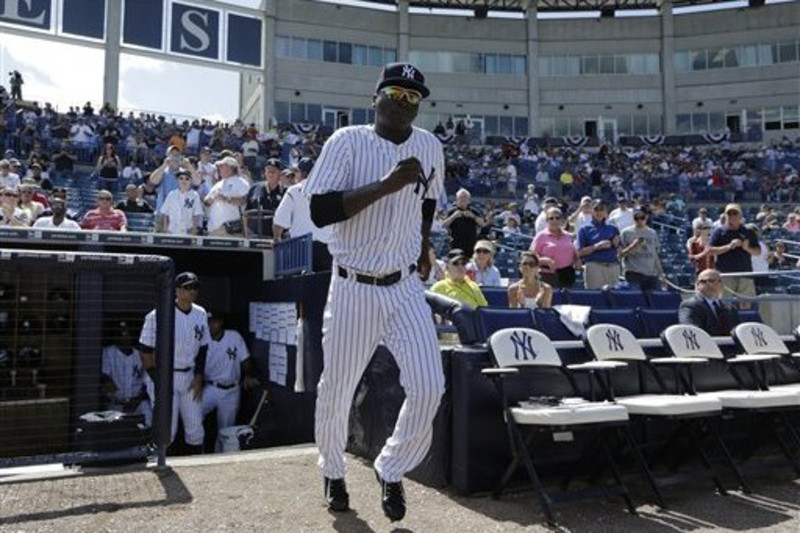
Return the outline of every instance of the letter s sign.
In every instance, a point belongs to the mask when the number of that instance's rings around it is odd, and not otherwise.
[[[171,44],[170,48],[171,52],[213,59],[219,59],[220,15],[218,11],[177,3],[172,4]]]

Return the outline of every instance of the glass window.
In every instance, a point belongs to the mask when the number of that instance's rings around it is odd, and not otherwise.
[[[555,118],[554,131],[555,136],[565,136],[569,135],[569,123],[568,119],[564,118]]]
[[[579,118],[571,117],[569,120],[569,135],[584,135],[585,131],[584,118]]]
[[[289,105],[287,102],[275,101],[274,114],[275,119],[279,124],[283,124],[290,123],[290,118]]]
[[[551,57],[538,57],[538,75],[547,77],[552,75],[551,72]]]
[[[582,74],[599,74],[599,60],[598,56],[583,56],[582,61]]]
[[[633,135],[648,135],[648,124],[647,126],[648,119],[647,115],[633,115]]]
[[[762,129],[762,109],[746,109],[747,121],[747,127],[748,131],[752,128]]]
[[[313,39],[309,39],[307,42],[307,56],[309,60],[318,61],[323,61],[323,45],[321,40]]]
[[[352,121],[354,125],[367,124],[367,114],[365,109],[359,109],[357,108],[352,110]]]
[[[618,135],[623,136],[630,135],[632,134],[631,123],[631,116],[629,115],[617,116],[617,131]]]
[[[290,103],[290,118],[291,122],[302,122],[306,120],[305,109],[305,103]]]
[[[676,129],[677,133],[682,134],[686,134],[691,133],[691,115],[687,114],[677,114],[676,117]]]
[[[370,124],[374,123],[375,119],[375,114],[374,109],[370,108],[368,109],[367,118],[369,124]]]
[[[779,50],[779,56],[780,62],[792,62],[797,61],[797,46],[795,41],[782,43],[778,44]]]
[[[690,59],[692,66],[692,70],[706,70],[707,67],[706,52],[707,51],[703,50],[698,51],[690,51]]]
[[[392,48],[388,48],[383,50],[384,60],[384,64],[392,63],[397,61],[397,57],[396,50]]]
[[[337,62],[338,43],[334,41],[323,41],[323,60],[326,62]]]
[[[484,59],[484,54],[475,53],[471,55],[471,61],[470,72],[478,74],[484,74],[485,70]]]
[[[796,129],[800,128],[800,109],[796,106],[787,106],[783,108],[783,129]]]
[[[322,120],[322,109],[321,105],[317,104],[307,104],[306,109],[306,120],[310,122],[315,122],[320,123]]]
[[[675,70],[678,72],[687,72],[691,70],[690,52],[677,52],[674,54]]]
[[[338,62],[341,63],[348,64],[352,63],[352,43],[338,42]]]
[[[626,56],[627,65],[627,69],[628,73],[637,75],[641,75],[646,73],[646,64],[644,55],[638,54],[630,54]]]
[[[506,54],[499,54],[498,59],[498,73],[506,75],[511,74],[511,56]]]
[[[734,68],[739,66],[738,61],[737,48],[727,48],[723,49],[724,61],[724,68]]]
[[[539,120],[540,136],[553,136],[554,132],[554,120],[551,118],[540,118]]]
[[[383,60],[383,51],[381,47],[373,46],[369,46],[369,63],[371,66],[375,66],[379,67],[384,65]]]
[[[709,131],[712,133],[717,133],[724,132],[726,128],[725,119],[725,114],[721,112],[710,112],[709,115]]]
[[[352,54],[352,60],[353,64],[362,65],[368,65],[368,50],[367,46],[363,45],[353,45]]]
[[[645,70],[646,74],[660,74],[660,56],[657,54],[646,54],[644,60],[645,58]]]
[[[713,69],[724,68],[724,50],[720,48],[712,49],[707,51],[708,57],[708,68]]]
[[[306,39],[297,37],[293,37],[291,44],[291,57],[299,59],[306,59]]]
[[[514,135],[520,137],[529,135],[528,117],[514,117]]]
[[[757,45],[745,45],[738,48],[738,65],[741,67],[752,67],[758,65],[758,49]]]
[[[776,59],[773,54],[773,47],[770,45],[758,45],[759,65],[772,65]]]
[[[627,66],[627,62],[624,55],[618,55],[614,57],[615,64],[614,66],[616,74],[627,74],[628,72]]]
[[[466,53],[456,53],[454,52],[446,54],[451,57],[451,72],[462,73],[470,73],[472,66],[472,54]]]
[[[709,133],[709,128],[708,113],[693,113],[692,116],[692,133]]]
[[[503,136],[514,136],[513,121],[513,117],[509,116],[499,116],[499,134]]]
[[[564,58],[564,75],[573,76],[577,76],[581,74],[581,66],[582,60],[581,56],[568,56]]]
[[[276,36],[275,43],[276,48],[275,52],[277,57],[282,58],[286,58],[291,57],[291,37]]]
[[[498,118],[497,116],[487,115],[484,120],[485,134],[488,135],[498,135],[499,131]]]
[[[615,70],[614,69],[614,56],[610,55],[604,55],[600,57],[600,68],[599,70],[601,74],[614,74]]]
[[[661,116],[660,114],[655,114],[651,115],[648,115],[648,133],[651,135],[662,134],[663,130]]]
[[[516,56],[512,56],[512,74],[517,75],[526,75],[527,71],[527,60],[526,56],[514,55]]]
[[[770,108],[764,108],[764,127],[765,131],[777,130],[781,129],[781,107],[772,107]]]
[[[497,58],[497,54],[485,54],[485,68],[486,68],[485,72],[489,75],[493,75],[498,73]]]

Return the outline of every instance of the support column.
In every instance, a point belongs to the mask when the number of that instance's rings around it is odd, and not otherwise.
[[[103,103],[109,103],[113,109],[117,109],[119,97],[119,86],[121,35],[122,5],[122,0],[108,0],[106,4],[106,39],[104,53]]]
[[[264,51],[264,67],[262,71],[261,94],[261,101],[264,127],[268,128],[272,121],[274,115],[275,101],[275,59],[276,13],[277,9],[276,4],[278,0],[264,0],[262,3],[262,8],[264,12],[262,35],[262,44]]]
[[[404,62],[408,61],[409,45],[409,29],[410,25],[409,18],[409,0],[398,0],[398,40],[397,53],[398,61]]]
[[[672,0],[663,0],[660,7],[661,27],[661,60],[662,82],[662,115],[663,133],[667,135],[676,134],[676,99],[674,53],[674,21]]]
[[[537,137],[540,133],[539,127],[540,111],[540,89],[538,69],[538,22],[537,18],[538,10],[538,0],[528,0],[525,10],[525,17],[527,32],[527,69],[528,91],[528,113],[529,135]]]

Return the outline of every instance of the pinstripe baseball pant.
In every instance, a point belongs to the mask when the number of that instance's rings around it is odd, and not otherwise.
[[[375,468],[385,481],[397,482],[424,458],[431,443],[433,422],[444,388],[444,379],[438,342],[430,310],[424,298],[424,288],[417,275],[411,274],[394,285],[383,287],[358,283],[352,276],[346,279],[339,276],[334,265],[323,324],[324,367],[317,389],[315,428],[316,443],[320,451],[319,465],[327,478],[341,478],[345,476],[345,453],[350,407],[356,387],[378,344],[383,342],[393,355],[400,370],[400,382],[406,396],[393,432],[375,461]]]

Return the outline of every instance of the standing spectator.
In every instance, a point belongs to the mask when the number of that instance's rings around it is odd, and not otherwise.
[[[519,271],[522,276],[520,280],[509,286],[507,291],[510,308],[550,308],[552,299],[552,287],[547,283],[540,280],[538,275],[539,263],[538,257],[530,251],[520,253]]]
[[[116,148],[114,144],[110,143],[106,143],[102,154],[98,158],[95,169],[98,174],[98,184],[99,188],[109,190],[114,192],[118,192],[118,182],[123,168],[119,157],[116,152]]]
[[[487,240],[479,240],[475,245],[473,259],[467,266],[467,274],[469,278],[473,280],[480,286],[502,286],[500,272],[493,264],[493,256],[494,248],[491,242]]]
[[[759,254],[751,256],[752,270],[755,273],[763,273],[769,271],[769,257],[770,253],[769,248],[761,239],[761,230],[757,224],[748,224],[744,227],[755,235],[758,240],[760,249]],[[773,284],[773,280],[766,276],[760,276],[753,279],[757,293],[762,293],[768,290]]]
[[[153,208],[141,198],[142,190],[137,186],[129,182],[125,189],[126,198],[116,205],[116,209],[120,210],[126,213],[153,213]]]
[[[28,212],[18,206],[19,193],[17,188],[5,187],[2,190],[2,202],[0,205],[0,226],[29,227],[30,223]]]
[[[700,227],[706,226],[710,229],[712,226],[713,222],[708,216],[708,211],[706,207],[701,207],[698,211],[698,216],[693,219],[692,224],[692,228],[695,230]]]
[[[451,247],[456,249],[472,251],[475,245],[477,239],[478,231],[484,223],[477,208],[470,205],[471,194],[467,190],[462,188],[456,192],[456,202],[454,207],[448,212],[447,216],[443,222],[443,227],[449,230],[451,238]]]
[[[569,216],[568,221],[569,225],[577,232],[582,227],[591,224],[594,218],[593,203],[593,199],[588,196],[582,196],[578,209]]]
[[[792,212],[787,214],[786,221],[782,226],[785,231],[789,233],[796,233],[800,232],[800,216],[796,213]]]
[[[711,251],[716,257],[716,269],[721,273],[747,273],[752,272],[752,256],[758,256],[761,251],[758,239],[754,233],[742,224],[742,210],[738,204],[727,204],[724,213],[727,218],[727,224],[716,229],[712,232],[709,243]],[[754,282],[751,276],[723,276],[724,287],[736,296],[752,297],[756,295]],[[740,302],[740,309],[749,309],[749,302]]]
[[[191,188],[192,175],[190,171],[182,169],[176,173],[179,183],[179,188],[170,192],[161,209],[160,213],[164,218],[164,223],[167,233],[177,235],[198,235],[202,226],[204,210],[198,192]]]
[[[57,189],[53,191],[50,199],[52,216],[43,216],[37,219],[33,226],[37,228],[46,229],[81,230],[80,225],[76,222],[67,218],[67,195],[65,189]]]
[[[607,286],[617,285],[620,272],[617,251],[619,244],[619,230],[606,222],[608,211],[604,200],[596,200],[593,205],[593,219],[591,223],[580,228],[577,233],[576,248],[584,264],[584,284],[586,289],[601,289]]]
[[[194,174],[195,170],[188,159],[183,156],[181,150],[175,146],[169,146],[166,152],[166,156],[164,162],[155,170],[150,174],[149,181],[155,189],[157,193],[155,211],[159,214],[168,194],[173,190],[178,188],[177,172],[182,168],[187,169]],[[164,218],[157,214],[156,223],[156,231],[164,231]]]
[[[216,236],[228,236],[239,237],[243,236],[244,230],[242,219],[242,209],[246,202],[249,185],[247,181],[239,175],[239,164],[235,158],[228,156],[216,163],[217,168],[220,178],[211,189],[203,202],[209,207],[208,214],[208,234]]]
[[[82,147],[87,147],[93,144],[95,133],[91,126],[85,122],[84,117],[79,117],[74,125],[70,129],[70,140],[73,146]]]
[[[127,231],[127,219],[124,212],[113,208],[113,197],[110,191],[106,190],[99,190],[97,197],[97,208],[90,210],[85,214],[80,223],[81,228],[85,230]]]
[[[621,232],[626,228],[634,225],[634,219],[633,210],[629,208],[628,201],[625,196],[620,196],[618,199],[619,206],[610,213],[609,218],[609,223],[617,227],[617,229]]]
[[[696,274],[713,267],[715,258],[709,247],[711,228],[712,228],[710,218],[703,222],[701,222],[694,230],[693,236],[687,240],[686,245],[688,257],[695,265]]]
[[[260,146],[258,142],[254,136],[248,136],[246,140],[242,144],[240,149],[242,153],[244,165],[249,169],[252,174],[256,174],[256,164]]]
[[[548,217],[547,213],[550,208],[558,207],[558,200],[554,197],[550,196],[544,200],[541,211],[535,220],[534,231],[536,235],[548,227]],[[559,208],[559,213],[563,212]]]
[[[539,166],[539,167],[534,179],[535,183],[535,193],[540,196],[543,196],[547,194],[551,194],[551,191],[549,190],[550,180],[550,176],[547,170],[544,161]]]
[[[575,270],[581,266],[573,242],[573,235],[563,230],[563,220],[562,211],[556,207],[550,207],[545,212],[547,226],[543,230],[536,234],[529,250],[537,255],[541,279],[553,287],[566,288],[573,288],[576,279]]]
[[[518,172],[516,167],[511,159],[509,159],[505,168],[505,172],[507,179],[507,184],[508,192],[511,197],[516,198],[517,190],[518,176]]]
[[[11,90],[10,95],[11,99],[13,100],[22,101],[22,86],[24,82],[22,75],[18,71],[14,70],[9,75],[9,85]]]
[[[60,143],[60,150],[52,156],[54,179],[61,180],[71,177],[74,170],[74,165],[77,160],[77,156],[71,150],[69,141],[65,140]]]
[[[132,157],[129,161],[127,166],[122,170],[122,178],[126,184],[138,184],[142,182],[143,175],[136,158]]]
[[[651,291],[660,289],[660,281],[664,275],[660,258],[661,248],[658,233],[647,225],[648,214],[643,210],[639,210],[633,214],[634,225],[623,229],[620,234],[620,250],[619,254],[622,259],[622,265],[625,278],[627,282],[634,286],[638,286],[641,290]]]
[[[540,211],[539,200],[539,196],[536,192],[534,184],[528,184],[527,191],[524,197],[523,212],[524,221],[527,223],[531,223],[538,215]]]
[[[211,160],[211,150],[207,147],[203,147],[200,151],[200,158],[197,165],[197,169],[200,180],[207,186],[208,190],[213,186],[217,178],[215,165]]]
[[[266,161],[264,172],[264,181],[253,184],[247,193],[246,208],[248,217],[247,236],[252,235],[264,237],[273,237],[273,220],[275,212],[287,190],[280,184],[282,164],[279,159],[271,158]]]
[[[575,180],[572,174],[569,169],[565,167],[559,179],[562,189],[562,195],[566,197],[570,200],[572,199],[572,193]]]

